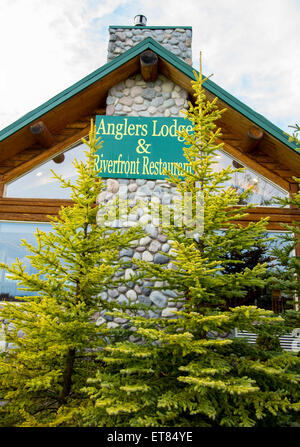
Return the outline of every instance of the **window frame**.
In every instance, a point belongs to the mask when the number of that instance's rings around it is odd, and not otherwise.
[[[25,220],[20,221],[2,220],[0,218],[0,224],[5,223],[7,223],[12,224],[10,223],[19,224],[30,224],[38,226],[41,225],[48,225],[50,224],[49,220],[48,222],[42,222],[24,221]],[[0,305],[7,302],[9,301],[2,301],[0,297]],[[1,282],[0,285],[0,293],[2,293],[1,290]],[[14,302],[19,302],[17,301],[11,301]],[[27,256],[26,254],[25,257]],[[25,294],[24,296],[26,296]]]

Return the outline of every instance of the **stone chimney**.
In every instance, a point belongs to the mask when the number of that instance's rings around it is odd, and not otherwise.
[[[130,117],[182,117],[181,110],[188,110],[188,92],[160,73],[154,81],[146,82],[139,72],[113,86],[108,92],[106,103],[106,115]],[[108,60],[112,60],[147,37],[151,37],[163,46],[186,62],[191,64],[191,40],[192,32],[191,27],[155,27],[145,26],[145,17],[138,15],[138,26],[112,26],[108,29],[110,34]],[[102,293],[102,299],[115,300],[121,304],[132,302],[140,303],[150,306],[149,310],[141,311],[144,316],[167,318],[174,318],[174,311],[181,308],[183,304],[176,300],[177,294],[174,290],[163,289],[164,282],[139,280]],[[98,200],[105,205],[118,196],[122,199],[128,199],[128,206],[133,208],[141,199],[146,205],[150,201],[164,205],[170,205],[177,192],[176,187],[164,179],[124,178],[103,179],[108,188],[99,195]],[[138,259],[156,264],[164,264],[168,269],[173,265],[167,255],[171,248],[171,243],[163,233],[161,228],[156,225],[145,205],[141,206],[128,216],[127,228],[140,223],[145,230],[146,236],[133,243],[130,249],[121,251],[120,256],[123,260]],[[102,324],[107,320],[107,328],[128,324],[126,320],[118,318],[111,321],[112,317],[102,313],[96,324]],[[124,275],[126,280],[135,275],[136,264],[132,263],[122,272],[116,272],[116,276]],[[139,340],[132,334],[128,340],[135,341]],[[122,225],[116,221],[116,225]]]
[[[161,45],[174,54],[192,66],[192,52],[191,48],[192,38],[192,27],[188,26],[144,26],[138,24],[134,26],[109,26],[109,33],[108,56],[108,61],[110,61],[148,37],[151,37]],[[144,19],[143,23],[146,23],[147,19],[143,16],[136,16],[137,19],[141,17]]]

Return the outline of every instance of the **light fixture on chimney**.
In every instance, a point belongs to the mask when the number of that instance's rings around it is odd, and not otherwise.
[[[143,15],[136,15],[134,18],[134,25],[137,26],[146,26],[147,22],[147,18]]]

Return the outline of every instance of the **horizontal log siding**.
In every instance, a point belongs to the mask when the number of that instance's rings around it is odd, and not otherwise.
[[[57,215],[61,206],[70,206],[73,202],[70,200],[44,199],[29,199],[7,198],[0,198],[0,220],[19,221],[28,221],[45,222],[49,221],[48,215]],[[238,222],[244,225],[251,221],[257,222],[262,218],[269,217],[268,230],[283,230],[281,224],[284,223],[300,222],[300,210],[289,208],[277,208],[259,207],[248,210],[248,215]]]

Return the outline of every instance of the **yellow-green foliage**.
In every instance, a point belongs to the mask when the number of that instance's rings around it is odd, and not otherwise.
[[[215,124],[223,112],[217,110],[216,101],[206,102],[203,85],[202,73],[192,85],[195,91],[195,105],[191,105],[186,117],[194,124],[194,134],[181,133],[186,140],[184,153],[192,168],[192,173],[186,170],[184,179],[170,175],[169,181],[176,184],[180,194],[190,193],[194,198],[200,191],[203,195],[204,217],[203,233],[193,238],[186,233],[194,230],[188,223],[181,228],[173,224],[163,229],[168,238],[173,241],[171,258],[173,269],[140,261],[136,261],[143,269],[148,280],[164,281],[162,288],[177,290],[179,298],[172,300],[182,306],[174,319],[134,317],[132,322],[142,340],[140,344],[124,342],[105,348],[99,355],[99,360],[106,365],[105,369],[99,368],[96,374],[90,378],[84,390],[91,398],[90,405],[81,408],[82,419],[81,424],[89,426],[235,426],[275,425],[284,424],[288,418],[299,406],[299,358],[296,354],[264,349],[233,337],[235,328],[260,334],[268,328],[272,332],[279,331],[285,321],[272,313],[252,306],[229,307],[228,299],[245,297],[250,287],[263,287],[266,283],[265,275],[266,265],[258,264],[251,268],[244,268],[239,272],[227,273],[224,268],[232,261],[227,255],[232,252],[240,253],[256,245],[264,247],[267,242],[264,236],[266,220],[244,226],[235,224],[248,212],[246,207],[231,208],[239,203],[240,197],[234,189],[223,185],[236,170],[230,167],[216,172],[215,167],[216,150],[221,147],[218,139],[220,133]],[[242,194],[244,198],[250,190]]]
[[[62,208],[57,218],[51,218],[52,228],[50,234],[40,231],[36,232],[37,248],[24,241],[23,243],[31,253],[29,258],[37,273],[28,275],[23,264],[18,259],[13,266],[0,265],[9,272],[10,277],[18,281],[23,290],[36,292],[35,296],[28,296],[18,303],[5,303],[0,313],[0,317],[12,325],[6,336],[8,342],[14,347],[0,355],[0,400],[6,403],[0,407],[0,426],[12,425],[25,426],[72,425],[74,415],[78,406],[84,398],[81,389],[86,383],[86,379],[96,371],[96,351],[106,346],[108,330],[105,324],[97,328],[93,315],[97,312],[119,307],[116,303],[112,304],[98,296],[108,287],[117,287],[121,283],[112,279],[114,272],[120,268],[119,250],[126,247],[142,233],[137,228],[124,231],[96,225],[96,215],[101,205],[96,206],[97,197],[104,187],[95,170],[95,151],[101,148],[101,142],[96,137],[96,128],[92,125],[87,144],[86,163],[73,163],[79,175],[75,184],[71,185],[69,181],[57,176],[64,188],[71,188],[74,206]],[[110,340],[120,339],[121,331],[109,329]],[[19,338],[20,330],[25,334]]]
[[[269,325],[282,324],[283,320],[270,312],[251,306],[241,306],[222,313],[216,311],[204,316],[195,312],[178,312],[178,318],[169,321],[158,319],[146,319],[142,317],[134,317],[133,322],[139,335],[144,339],[142,344],[123,342],[107,347],[98,357],[107,366],[98,370],[94,378],[88,380],[88,386],[83,390],[92,398],[88,406],[81,407],[80,424],[90,426],[238,426],[274,425],[283,424],[286,418],[299,408],[299,357],[290,353],[263,351],[256,346],[249,345],[246,341],[232,338],[222,338],[231,328],[238,327],[243,330],[260,331],[260,325]],[[212,331],[218,331],[218,338],[211,336]]]

